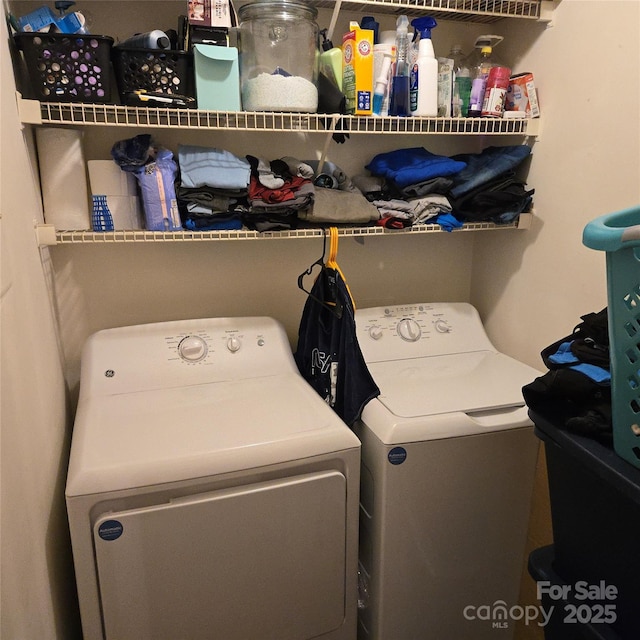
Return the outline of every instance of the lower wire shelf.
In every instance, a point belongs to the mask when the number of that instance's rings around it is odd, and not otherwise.
[[[39,224],[35,226],[39,246],[47,246],[61,244],[95,244],[184,242],[248,240],[288,239],[321,237],[324,232],[322,228],[308,228],[284,231],[269,231],[261,232],[243,229],[239,230],[193,231],[186,230],[169,232],[140,230],[119,230],[107,232],[96,232],[89,230],[56,230],[53,225]],[[421,224],[402,229],[392,230],[377,226],[365,227],[338,227],[339,236],[347,237],[386,236],[407,234],[448,233],[439,224]],[[467,223],[451,233],[458,233],[468,231],[529,229],[533,213],[524,213],[510,224],[497,224],[490,222],[481,222]]]

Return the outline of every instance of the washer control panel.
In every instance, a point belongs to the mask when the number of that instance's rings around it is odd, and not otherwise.
[[[216,318],[158,323],[100,331],[88,338],[83,355],[80,392],[125,393],[155,389],[297,372],[289,341],[283,327],[272,318]]]
[[[366,361],[392,360],[482,350],[495,350],[489,341],[476,309],[468,303],[419,303],[362,309],[356,310],[356,325],[359,343]]]

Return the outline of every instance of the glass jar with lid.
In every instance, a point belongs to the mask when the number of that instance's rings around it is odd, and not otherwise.
[[[317,10],[305,3],[285,0],[255,0],[238,9],[238,41],[242,107],[246,111],[316,112],[318,104],[317,80],[318,72],[318,27],[316,23]]]

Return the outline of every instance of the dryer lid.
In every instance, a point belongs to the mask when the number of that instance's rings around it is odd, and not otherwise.
[[[369,368],[381,391],[378,399],[393,415],[403,418],[412,418],[457,412],[472,412],[525,405],[521,389],[539,374],[532,368],[503,354],[489,351],[473,352],[369,364]]]
[[[185,386],[173,389],[163,389],[89,399],[80,403],[76,417],[66,493],[72,496],[120,490],[241,471],[359,447],[359,440],[297,373],[251,379]]]

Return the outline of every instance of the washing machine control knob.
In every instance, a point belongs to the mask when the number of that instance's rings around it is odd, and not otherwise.
[[[400,337],[407,342],[416,342],[421,336],[421,329],[417,322],[410,318],[402,318],[397,325],[397,330]]]
[[[182,359],[191,362],[196,362],[202,360],[207,355],[208,349],[206,341],[202,338],[194,335],[190,335],[181,340],[178,346],[178,353]]]
[[[369,335],[372,339],[376,341],[382,338],[383,334],[382,327],[379,325],[372,325],[369,329]]]
[[[451,328],[446,321],[447,320],[440,319],[435,321],[434,325],[437,332],[442,333],[447,333],[451,332]]]
[[[239,338],[235,336],[230,336],[227,340],[226,346],[229,351],[233,353],[237,352],[241,348],[242,344]]]

